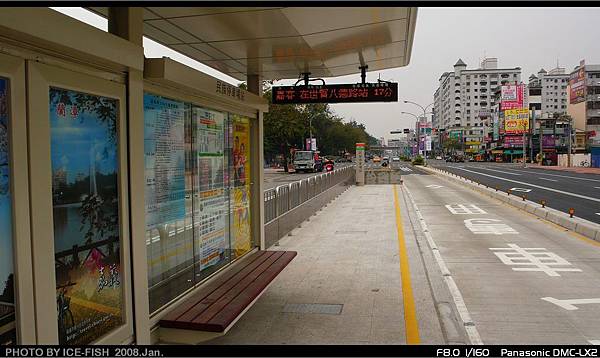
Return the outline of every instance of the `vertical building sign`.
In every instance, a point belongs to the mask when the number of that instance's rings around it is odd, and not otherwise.
[[[233,168],[234,176],[232,193],[233,197],[232,203],[233,207],[232,213],[233,247],[234,258],[240,256],[249,251],[252,247],[251,237],[250,210],[250,123],[248,118],[236,115],[231,115],[233,124]]]
[[[576,104],[585,101],[586,93],[586,83],[584,62],[582,61],[580,67],[574,72],[570,74],[569,81],[570,89],[569,96],[569,100],[570,104]]]
[[[355,167],[356,173],[355,172],[356,180],[356,184],[360,186],[360,185],[364,185],[365,179],[364,167],[365,161],[365,143],[356,143],[356,169]]]
[[[8,130],[9,126],[8,93],[8,80],[0,78],[0,345],[7,344],[15,344],[14,330],[10,330],[6,331],[3,327],[7,326],[15,320],[14,299],[14,274],[13,257],[12,234],[12,202],[10,190],[10,174],[9,135]]]
[[[160,225],[176,220],[182,220],[185,216],[185,149],[184,136],[185,104],[181,102],[146,93],[144,93],[144,140],[145,162],[145,184],[146,226],[148,230]]]
[[[227,250],[229,246],[227,231],[228,200],[225,190],[225,158],[224,154],[225,142],[225,114],[200,108],[193,108],[193,120],[196,125],[196,133],[195,137],[196,145],[198,175],[196,176],[199,201],[200,205],[195,205],[194,222],[199,224],[195,236],[199,245],[200,255],[200,268],[204,269],[222,262],[226,259]]]
[[[89,344],[124,323],[123,314],[123,275],[121,259],[118,173],[119,169],[117,132],[119,116],[119,102],[115,99],[58,88],[49,88],[49,112],[51,144],[52,191],[54,230],[56,297],[58,316],[59,345],[80,345]]]

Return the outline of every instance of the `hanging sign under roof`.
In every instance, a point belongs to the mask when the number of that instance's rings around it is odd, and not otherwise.
[[[340,84],[322,85],[280,86],[272,87],[272,104],[292,104],[315,103],[355,103],[378,102],[392,102],[398,100],[398,84],[389,82],[373,83]]]

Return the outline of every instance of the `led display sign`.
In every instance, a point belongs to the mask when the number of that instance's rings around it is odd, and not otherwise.
[[[380,82],[382,83],[333,84],[328,85],[288,86],[280,86],[272,88],[272,104],[278,104],[326,103],[354,103],[377,102],[392,102],[398,100],[398,83]]]

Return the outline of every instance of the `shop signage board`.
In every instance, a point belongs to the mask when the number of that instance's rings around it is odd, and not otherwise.
[[[510,134],[521,134],[529,131],[529,109],[514,109],[510,110],[504,110],[504,129],[505,133]]]
[[[12,202],[10,189],[9,146],[9,135],[8,131],[9,125],[8,100],[8,80],[0,78],[0,331],[2,331],[3,326],[13,321],[15,316],[14,303],[14,284],[15,280],[14,276],[12,230]],[[14,343],[14,331],[10,331],[5,334],[0,332],[0,345]]]
[[[277,86],[272,88],[272,104],[292,104],[315,103],[357,103],[380,102],[394,102],[398,101],[398,84],[389,82],[374,83],[341,84],[321,85],[297,86]]]
[[[82,345],[91,343],[112,330],[124,324],[124,313],[123,270],[121,260],[121,245],[119,213],[119,187],[118,180],[119,170],[117,129],[119,100],[81,92],[51,87],[49,91],[49,112],[51,143],[52,189],[53,205],[56,291],[59,341],[60,345]]]
[[[144,93],[144,141],[145,163],[145,185],[146,225],[147,230],[166,223],[185,218],[185,157],[184,126],[186,105],[182,102],[147,93]]]
[[[578,70],[572,73],[569,78],[570,91],[569,94],[569,100],[570,104],[576,104],[585,101],[586,93],[586,88],[585,67],[583,64]]]
[[[500,110],[504,111],[514,109],[519,109],[524,107],[525,86],[522,84],[516,84],[512,85],[501,85],[501,97]]]
[[[504,137],[504,147],[511,147],[509,148],[516,147],[522,147],[523,145],[523,135],[509,136],[508,135]]]

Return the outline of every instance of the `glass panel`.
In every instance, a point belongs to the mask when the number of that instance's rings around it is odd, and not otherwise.
[[[250,184],[251,180],[250,175],[250,122],[248,118],[237,115],[231,115],[233,130],[233,186],[231,194],[231,222],[233,258],[237,258],[243,255],[252,249],[250,199]]]
[[[226,117],[225,113],[194,107],[192,120],[195,127],[194,136],[197,174],[194,181],[194,230],[196,262],[199,266],[196,274],[198,282],[229,262],[230,258],[229,224],[228,212],[229,197],[226,185],[225,134]]]
[[[11,344],[16,344],[16,339],[14,325],[15,320],[14,293],[14,275],[12,233],[12,202],[10,190],[9,145],[9,135],[8,131],[9,121],[8,97],[9,95],[8,87],[9,83],[7,79],[0,78],[0,345]]]
[[[119,168],[117,131],[119,102],[115,99],[58,88],[49,88],[49,118],[50,122],[55,266],[59,337],[59,344],[88,344],[124,323],[122,274],[120,244],[119,198],[118,173]]]
[[[193,285],[194,272],[193,257],[192,202],[191,190],[192,186],[191,146],[189,106],[182,102],[147,93],[144,96],[144,126],[146,221],[146,236],[148,263],[148,269],[150,312],[154,312]]]

